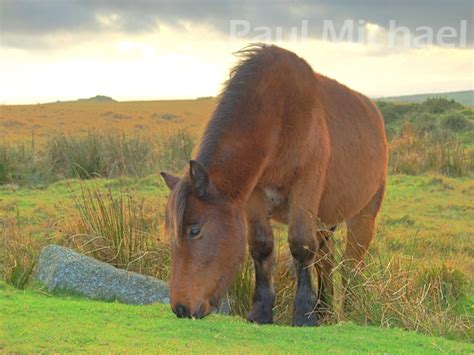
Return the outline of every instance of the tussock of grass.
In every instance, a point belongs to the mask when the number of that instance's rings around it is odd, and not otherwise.
[[[173,134],[160,136],[144,135],[127,135],[123,133],[92,133],[82,136],[74,136],[58,135],[48,141],[46,147],[47,160],[51,165],[51,172],[53,176],[66,178],[77,177],[84,179],[96,177],[105,177],[109,178],[123,176],[142,177],[161,169],[181,170],[191,153],[195,141],[184,129]]]
[[[146,200],[142,198],[136,198],[124,188],[120,187],[118,192],[114,193],[111,188],[101,189],[96,185],[87,187],[82,185],[80,192],[73,195],[76,218],[66,228],[66,234],[71,236],[66,241],[67,245],[97,259],[111,264],[116,267],[157,277],[161,279],[167,279],[169,274],[170,254],[169,242],[163,240],[160,231],[162,219],[158,218],[164,208],[163,204],[156,200]]]
[[[396,327],[449,338],[462,339],[473,339],[473,320],[466,309],[459,309],[467,296],[467,284],[465,275],[458,270],[448,267],[444,264],[435,264],[428,268],[417,270],[413,264],[413,260],[398,257],[394,257],[387,261],[369,255],[366,259],[367,265],[363,271],[355,270],[350,273],[347,285],[336,290],[336,301],[342,302],[342,295],[348,295],[348,307],[345,311],[341,308],[337,309],[334,314],[336,321],[348,319],[358,324],[386,327]]]
[[[23,289],[27,284],[36,264],[40,249],[43,241],[31,237],[26,230],[22,228],[18,209],[17,207],[14,216],[9,215],[5,218],[0,220],[0,271],[2,274],[2,279],[19,289]]]

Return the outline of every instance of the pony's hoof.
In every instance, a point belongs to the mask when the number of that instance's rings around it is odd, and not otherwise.
[[[273,320],[272,311],[265,310],[261,308],[253,308],[251,312],[248,314],[247,319],[250,322],[258,324],[272,324]]]
[[[314,314],[308,315],[299,315],[298,317],[296,314],[293,320],[293,326],[299,327],[306,326],[319,326],[319,322],[318,322],[316,314],[312,313]]]

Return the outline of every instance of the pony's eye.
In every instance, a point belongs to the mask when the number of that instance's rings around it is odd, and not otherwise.
[[[200,237],[201,233],[201,228],[198,226],[192,226],[189,233],[189,238],[192,239],[196,239]]]

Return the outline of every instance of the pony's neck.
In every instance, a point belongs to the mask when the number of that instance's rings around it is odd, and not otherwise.
[[[297,83],[294,78],[311,77],[314,81],[314,73],[306,63],[292,53],[275,47],[257,46],[242,51],[243,59],[231,73],[231,77],[208,124],[198,149],[196,157],[208,170],[211,180],[220,193],[234,199],[246,200],[250,196],[270,159],[282,132],[283,117],[292,115],[291,109],[299,109],[300,101],[288,108],[286,102],[290,99],[304,94],[300,92],[309,89]]]
[[[285,85],[280,78],[276,78],[269,66],[259,65],[257,72],[242,73],[240,69],[235,73],[221,97],[214,113],[208,124],[198,149],[196,158],[207,168],[212,182],[220,193],[232,199],[245,201],[249,198],[260,178],[275,147],[281,131],[284,101],[281,89]]]
[[[272,127],[266,126],[267,133],[262,135],[264,117],[264,113],[257,112],[252,106],[255,102],[251,98],[247,103],[237,104],[233,112],[229,112],[225,102],[220,102],[208,125],[197,152],[196,158],[207,168],[210,178],[216,189],[224,196],[234,200],[246,201],[254,189],[266,165],[271,149],[271,145],[269,141],[272,136],[268,132]]]

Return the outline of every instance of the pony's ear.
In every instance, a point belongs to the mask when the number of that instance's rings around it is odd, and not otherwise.
[[[195,160],[190,160],[190,176],[191,182],[195,192],[198,197],[203,197],[209,193],[210,189],[210,185],[208,173],[205,167],[199,162]]]
[[[172,190],[178,182],[179,182],[180,178],[173,175],[169,174],[165,172],[160,172],[160,174],[165,182],[169,189]]]

